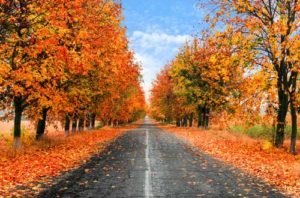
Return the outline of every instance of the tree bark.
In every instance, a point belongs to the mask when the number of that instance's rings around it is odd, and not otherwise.
[[[206,118],[207,118],[206,115],[206,107],[205,105],[202,109],[202,118],[201,127],[205,128]]]
[[[205,117],[204,128],[207,129],[208,129],[209,123],[209,118],[210,110],[211,109],[207,108],[205,110]]]
[[[176,126],[179,127],[180,127],[180,119],[176,119]]]
[[[183,122],[183,127],[187,127],[188,123],[187,115],[184,115]]]
[[[68,135],[70,131],[70,119],[69,115],[66,115],[65,120],[65,128],[64,126],[65,130],[66,135]]]
[[[91,116],[91,128],[94,129],[95,129],[96,118],[96,114],[94,113],[92,113]]]
[[[297,111],[295,103],[296,97],[297,79],[297,72],[292,78],[293,82],[292,83],[292,90],[290,96],[290,107],[291,111],[292,127],[291,139],[290,148],[290,153],[295,154],[296,154],[296,150],[297,132]]]
[[[193,119],[194,115],[195,114],[191,113],[189,119],[189,127],[192,127],[193,125]]]
[[[89,129],[91,128],[91,122],[90,113],[87,113],[86,116],[86,128]]]
[[[197,109],[198,115],[198,125],[197,123],[198,127],[199,129],[202,125],[202,118],[203,120],[202,113],[202,107],[199,105]]]
[[[84,114],[80,116],[78,125],[78,129],[79,131],[83,131],[84,129]]]
[[[280,84],[278,88],[279,103],[279,107],[277,117],[277,126],[276,131],[275,146],[279,148],[282,147],[284,140],[284,134],[286,118],[288,107],[288,94],[286,93],[285,92],[280,83],[277,84]]]
[[[76,132],[77,128],[77,118],[73,118],[72,123],[72,132]]]
[[[291,110],[292,126],[291,140],[290,149],[290,153],[295,154],[296,154],[296,148],[297,132],[297,114],[295,106],[291,103],[290,106]]]
[[[14,100],[15,113],[14,122],[14,148],[20,148],[21,146],[21,121],[22,117],[23,109],[22,105],[23,101],[21,97],[15,97]]]
[[[43,108],[42,111],[42,118],[38,120],[37,128],[36,133],[36,140],[39,140],[43,138],[45,132],[46,124],[47,117],[47,113],[49,110],[49,108]]]

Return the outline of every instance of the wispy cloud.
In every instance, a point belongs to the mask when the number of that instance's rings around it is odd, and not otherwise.
[[[184,35],[176,34],[172,35],[164,32],[156,28],[155,32],[151,31],[152,32],[146,31],[134,31],[130,37],[131,49],[135,51],[135,57],[138,62],[143,66],[144,88],[146,93],[147,98],[149,98],[149,94],[152,84],[152,82],[155,78],[157,74],[163,66],[169,62],[176,54],[181,46],[188,41],[191,40],[191,36],[183,34]]]
[[[168,45],[181,45],[185,42],[190,39],[190,36],[188,35],[172,35],[161,32],[148,33],[140,31],[134,31],[132,37],[131,35],[130,40],[137,44],[141,47],[145,48],[146,49],[151,48],[155,48]]]

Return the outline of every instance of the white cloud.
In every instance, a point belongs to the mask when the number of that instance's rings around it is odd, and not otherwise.
[[[151,88],[153,80],[155,80],[156,75],[159,73],[160,69],[163,65],[162,64],[159,60],[148,54],[143,54],[135,53],[135,58],[137,62],[141,64],[143,68],[142,73],[144,82],[143,85],[146,95],[147,98],[149,98],[149,95]]]
[[[135,57],[137,62],[141,63],[143,68],[144,86],[144,91],[145,89],[147,99],[149,99],[150,91],[152,84],[153,80],[155,79],[157,74],[162,68],[166,64],[172,59],[173,59],[181,46],[185,43],[191,40],[192,37],[188,35],[179,35],[181,34],[174,35],[168,34],[161,31],[157,30],[154,32],[147,32],[137,31],[133,32],[129,39],[130,41],[130,47],[135,53]]]
[[[181,45],[186,42],[186,41],[191,39],[191,36],[187,35],[172,35],[161,32],[146,33],[146,32],[139,31],[135,31],[131,37],[130,38],[130,39],[133,44],[134,45],[138,45],[143,48],[147,49],[152,48],[157,48],[168,47],[168,45]]]

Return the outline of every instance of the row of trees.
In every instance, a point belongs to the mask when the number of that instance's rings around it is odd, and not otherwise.
[[[15,146],[20,146],[21,122],[23,115],[35,122],[37,127],[37,139],[41,138],[45,132],[46,121],[63,121],[67,133],[70,129],[70,124],[73,131],[77,129],[82,130],[85,126],[89,128],[95,127],[95,120],[118,123],[136,120],[144,114],[144,94],[140,85],[140,67],[134,63],[133,53],[128,50],[128,42],[125,32],[125,28],[121,26],[122,18],[122,9],[120,4],[112,0],[92,0],[88,1],[80,0],[64,0],[60,1],[54,0],[0,0],[0,109],[5,110],[4,119],[14,119],[14,132]]]
[[[290,152],[295,153],[297,130],[297,111],[299,104],[298,76],[299,68],[299,19],[300,3],[296,0],[280,0],[276,1],[266,0],[223,0],[219,1],[211,0],[208,6],[216,12],[205,18],[211,23],[211,29],[202,35],[200,39],[195,39],[194,43],[184,47],[177,56],[161,73],[154,84],[151,101],[152,107],[152,112],[155,117],[168,120],[173,119],[178,119],[177,123],[180,124],[180,118],[184,124],[188,115],[198,114],[198,126],[207,126],[210,111],[226,111],[230,113],[244,112],[244,114],[271,114],[275,116],[276,126],[276,136],[274,144],[278,147],[283,146],[287,113],[290,112],[292,120],[292,130]],[[164,94],[158,94],[162,86],[169,91]]]

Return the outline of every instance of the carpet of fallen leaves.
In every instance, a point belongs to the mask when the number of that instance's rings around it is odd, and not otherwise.
[[[23,196],[21,195],[31,196],[28,193],[36,194],[42,190],[41,183],[46,183],[51,184],[51,179],[77,167],[88,160],[93,154],[101,152],[110,141],[119,136],[129,129],[137,127],[137,125],[131,125],[121,128],[107,128],[98,130],[75,133],[66,137],[63,132],[51,133],[43,140],[39,142],[32,141],[32,144],[23,144],[23,148],[18,151],[14,150],[4,142],[0,140],[0,197],[5,196]],[[29,193],[27,189],[32,189]]]
[[[167,131],[172,133],[181,138],[188,140],[193,145],[197,147],[202,151],[228,164],[235,166],[252,175],[260,178],[270,184],[275,186],[285,194],[295,197],[300,197],[300,155],[295,156],[287,153],[287,144],[285,149],[277,149],[270,146],[262,140],[255,140],[241,134],[233,134],[227,131],[209,130],[206,131],[194,128],[177,128],[173,126],[159,126]]]

